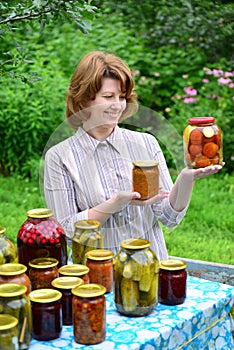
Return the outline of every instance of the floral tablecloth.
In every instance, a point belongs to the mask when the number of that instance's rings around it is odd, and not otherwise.
[[[63,326],[61,337],[54,340],[45,342],[32,340],[29,350],[47,350],[62,349],[67,350],[71,349],[96,350],[151,350],[155,349],[162,350],[173,350],[177,349],[190,350],[208,350],[212,349],[223,350],[234,350],[234,345],[231,330],[231,321],[228,313],[234,303],[234,287],[189,276],[188,275],[187,288],[187,296],[186,300],[182,305],[174,306],[169,306],[158,304],[155,309],[150,315],[143,317],[127,317],[120,314],[116,311],[112,293],[106,295],[107,311],[107,329],[106,340],[102,343],[91,346],[78,344],[74,341],[73,332],[73,326]]]

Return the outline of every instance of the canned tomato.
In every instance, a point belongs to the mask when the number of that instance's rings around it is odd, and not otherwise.
[[[151,160],[139,160],[133,162],[132,179],[133,177],[133,191],[137,192],[141,194],[141,200],[147,199],[154,196],[158,194],[159,188],[159,177],[158,162]]]

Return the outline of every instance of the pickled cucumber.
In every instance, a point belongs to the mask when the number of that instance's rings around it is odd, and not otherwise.
[[[139,295],[138,282],[131,280],[133,279],[126,278],[122,278],[120,285],[121,291],[122,301],[125,311],[130,312],[134,311],[139,304],[139,299],[140,301]]]

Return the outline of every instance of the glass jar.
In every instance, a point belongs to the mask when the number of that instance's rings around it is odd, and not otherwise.
[[[47,341],[55,339],[60,337],[62,329],[62,314],[61,303],[62,293],[54,289],[38,289],[31,292],[29,296],[31,301],[32,315],[32,335],[34,339],[38,340]]]
[[[159,302],[163,304],[170,305],[176,305],[181,304],[185,301],[186,295],[186,283],[187,277],[186,268],[187,264],[184,261],[175,259],[168,259],[160,262],[159,269],[159,290],[158,294]]]
[[[106,291],[105,287],[100,285],[94,284],[86,284],[72,289],[73,297],[72,301],[73,303],[73,324],[74,338],[77,343],[89,345],[92,344],[96,344],[100,343],[104,341],[106,336],[106,300],[104,295]]]
[[[37,258],[44,257],[51,257],[56,258],[59,262],[58,267],[67,264],[67,243],[65,233],[61,225],[52,217],[55,213],[51,210],[46,208],[39,208],[37,209],[33,209],[27,212],[28,219],[22,224],[18,233],[17,243],[18,249],[18,254],[19,262],[23,264],[27,267],[30,260]]]
[[[95,220],[81,220],[74,223],[75,229],[74,234],[72,238],[72,260],[74,264],[81,264],[85,265],[86,261],[85,254],[89,251],[95,249],[104,249],[104,244],[103,235],[100,229],[100,222]]]
[[[65,265],[59,268],[59,276],[64,277],[62,276],[73,277],[77,277],[81,278],[84,282],[86,284],[90,282],[89,275],[88,276],[89,270],[89,269],[86,265],[78,264],[73,264],[69,265]]]
[[[89,270],[89,275],[90,283],[99,284],[103,285],[106,289],[106,293],[112,292],[113,288],[113,260],[114,254],[112,251],[103,249],[101,250],[93,250],[86,253],[86,260],[87,258],[86,265],[88,266]]]
[[[140,239],[128,239],[121,242],[121,247],[114,260],[114,281],[115,303],[118,312],[128,316],[142,316],[150,314],[158,303],[158,278],[159,262],[154,252],[150,248],[150,242],[147,240],[139,238]]]
[[[0,309],[2,314],[9,314],[17,318],[18,322],[18,341],[20,350],[28,349],[31,341],[32,323],[31,312],[31,308],[30,301],[28,296],[26,296],[27,287],[23,285],[14,283],[0,284]]]
[[[184,157],[185,165],[190,168],[202,168],[211,165],[222,164],[223,160],[222,133],[219,126],[215,124],[215,118],[211,117],[198,117],[188,119],[189,124],[184,130],[183,136],[184,150]]]
[[[18,255],[17,248],[13,241],[10,238],[5,235],[6,229],[5,227],[1,226],[0,227],[0,264],[11,263],[17,263],[18,261]]]
[[[51,288],[51,283],[54,279],[58,277],[58,260],[54,258],[36,258],[38,259],[34,259],[29,262],[29,276],[31,284],[31,290],[39,289],[44,288]]]
[[[19,349],[18,342],[18,319],[8,314],[0,314],[0,349],[5,350],[17,350]]]
[[[139,160],[133,162],[132,179],[133,177],[133,191],[141,194],[141,200],[144,200],[154,196],[158,194],[159,188],[159,177],[158,162],[151,160]]]
[[[31,291],[30,280],[27,274],[26,273],[27,268],[25,265],[17,263],[8,263],[6,264],[0,265],[0,284],[5,283],[15,283],[25,285],[27,288],[26,295],[29,295],[30,291]]]
[[[62,324],[65,325],[72,325],[73,321],[73,317],[72,300],[73,295],[71,291],[74,288],[84,284],[84,282],[81,278],[75,277],[58,277],[52,281],[52,285],[55,289],[59,290],[62,294],[62,300],[61,298],[62,306]]]

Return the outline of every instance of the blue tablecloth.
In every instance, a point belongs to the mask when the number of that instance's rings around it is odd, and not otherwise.
[[[107,329],[106,340],[102,343],[91,346],[81,345],[74,341],[73,332],[73,326],[63,326],[61,337],[55,340],[45,342],[32,340],[29,350],[47,350],[62,349],[67,350],[71,349],[96,350],[151,350],[155,349],[162,350],[173,350],[177,349],[190,350],[194,349],[207,350],[213,349],[222,350],[234,350],[234,345],[231,330],[231,321],[228,313],[234,303],[234,287],[189,276],[188,275],[187,288],[187,296],[186,300],[182,305],[174,306],[169,306],[158,304],[150,315],[143,317],[127,317],[120,314],[116,311],[112,293],[106,295],[107,311]]]

